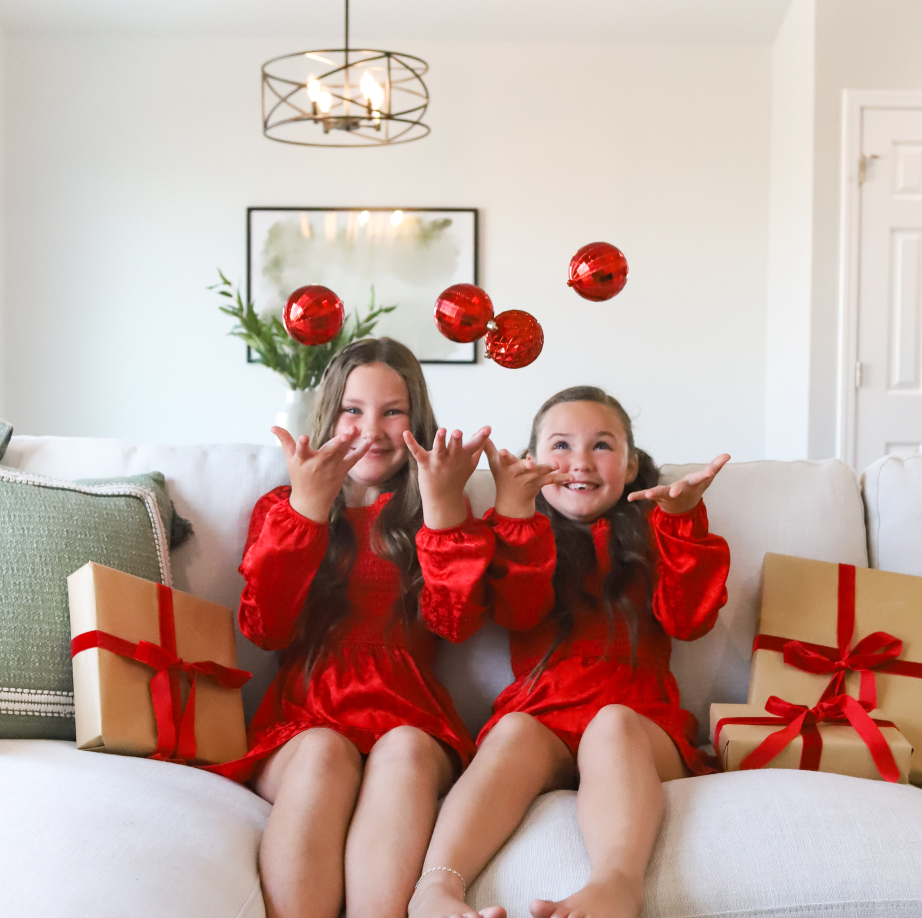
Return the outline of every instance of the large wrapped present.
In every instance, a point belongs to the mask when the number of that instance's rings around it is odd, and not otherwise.
[[[198,764],[218,764],[246,754],[246,733],[240,688],[251,675],[236,668],[236,651],[232,613],[229,609],[167,587],[90,562],[67,577],[71,625],[76,733],[78,748]]]
[[[748,702],[762,709],[772,694],[797,704],[812,707],[843,693],[854,697],[878,716],[894,722],[914,750],[909,777],[914,784],[922,781],[922,578],[767,553],[764,560],[760,623],[754,643]]]
[[[823,702],[811,709],[772,696],[763,709],[756,705],[712,704],[710,711],[711,740],[725,771],[770,767],[820,771],[908,784],[912,747],[891,721],[871,717],[861,703],[849,696],[842,696]]]

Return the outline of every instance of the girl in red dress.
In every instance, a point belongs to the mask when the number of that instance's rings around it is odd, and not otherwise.
[[[663,813],[662,781],[709,771],[703,754],[692,745],[696,727],[693,716],[680,708],[678,688],[669,670],[670,638],[693,640],[710,630],[725,599],[729,554],[725,540],[710,534],[702,495],[729,456],[719,456],[705,469],[669,486],[658,486],[658,471],[649,456],[634,447],[631,421],[619,403],[599,389],[578,386],[549,398],[534,420],[527,457],[521,460],[485,444],[497,487],[495,508],[486,515],[496,537],[496,553],[490,573],[495,619],[509,629],[514,682],[495,700],[494,715],[480,734],[476,758],[451,791],[442,808],[410,908],[410,918],[477,916],[464,902],[464,892],[515,829],[538,794],[578,785],[577,816],[592,868],[587,885],[561,902],[534,900],[529,908],[535,918],[610,918],[640,914],[643,900],[643,878]],[[504,909],[495,905],[481,911],[482,918],[504,918]]]
[[[447,602],[460,616],[479,621],[485,613],[482,598],[484,576],[495,546],[491,528],[469,517],[462,491],[480,456],[489,427],[464,444],[457,430],[449,440],[436,427],[420,365],[407,348],[391,339],[356,341],[333,359],[320,384],[314,443],[274,427],[287,459],[291,486],[278,488],[261,498],[254,509],[241,568],[246,581],[238,614],[243,633],[262,648],[281,651],[281,668],[250,725],[248,756],[213,770],[250,784],[273,807],[260,848],[260,872],[268,915],[337,918],[346,902],[350,918],[404,918],[435,820],[437,801],[473,755],[474,745],[433,671],[436,639],[419,616],[434,603]],[[465,563],[430,589],[421,575],[421,559],[441,567],[460,554]],[[410,460],[404,434],[415,443],[436,443],[421,470]],[[434,528],[423,527],[420,483],[424,485],[426,519]]]

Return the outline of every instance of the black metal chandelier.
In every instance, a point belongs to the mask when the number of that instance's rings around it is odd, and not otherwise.
[[[387,145],[421,139],[431,130],[422,121],[429,102],[428,90],[422,78],[429,68],[426,62],[414,56],[391,51],[350,49],[349,44],[349,0],[345,0],[345,48],[300,52],[281,56],[266,62],[262,68],[263,135],[273,140],[296,145],[342,147]]]

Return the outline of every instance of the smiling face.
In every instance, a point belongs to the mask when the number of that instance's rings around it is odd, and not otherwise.
[[[390,479],[408,462],[409,452],[403,440],[403,433],[410,429],[410,408],[408,388],[400,373],[383,363],[376,362],[355,367],[348,376],[343,393],[340,412],[333,431],[334,435],[344,434],[352,425],[358,428],[358,436],[354,443],[357,448],[364,437],[373,441],[370,449],[348,473],[350,483],[363,488],[377,487]]]
[[[555,465],[570,477],[566,483],[544,486],[542,493],[549,504],[566,517],[576,522],[591,523],[616,504],[624,492],[625,486],[636,478],[638,470],[638,455],[631,455],[624,426],[615,411],[606,405],[588,401],[559,402],[549,409],[543,417],[538,433],[535,458],[538,463]]]

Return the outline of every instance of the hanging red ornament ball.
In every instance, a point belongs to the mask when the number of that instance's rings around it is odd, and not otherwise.
[[[321,345],[329,342],[338,334],[344,324],[344,310],[342,302],[334,292],[325,286],[317,285],[308,285],[297,289],[289,296],[283,311],[283,324],[290,337],[301,344],[311,346]]]
[[[616,246],[603,242],[595,242],[582,247],[570,261],[568,286],[572,287],[580,296],[593,301],[603,301],[612,298],[622,290],[627,281],[628,267],[625,256]]]
[[[541,326],[535,318],[527,312],[519,310],[508,310],[495,317],[486,334],[485,343],[485,352],[486,356],[505,368],[515,369],[524,367],[532,363],[542,351],[544,342],[544,334]]]
[[[456,284],[443,291],[436,301],[434,314],[435,322],[440,332],[449,340],[459,343],[469,343],[483,336],[487,330],[487,324],[494,316],[492,301],[483,289],[471,284]]]

